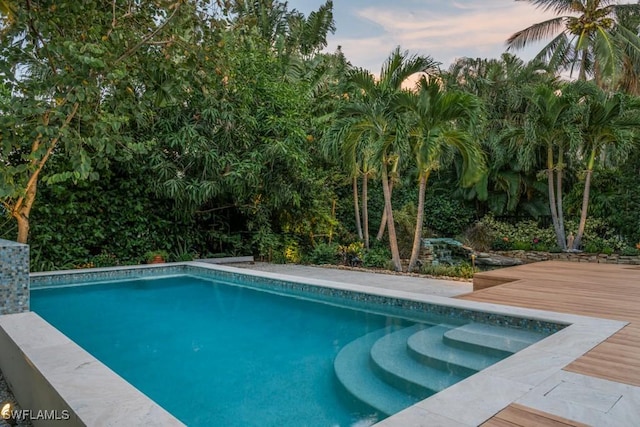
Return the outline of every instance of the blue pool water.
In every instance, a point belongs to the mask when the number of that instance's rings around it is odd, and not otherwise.
[[[466,326],[432,323],[419,324],[406,320],[258,290],[194,276],[175,276],[166,278],[128,280],[114,283],[31,290],[31,306],[33,310],[186,424],[193,426],[366,426],[418,401],[507,356],[514,344],[524,346],[543,336],[529,332],[512,340],[499,338],[491,328],[478,338]],[[489,345],[495,346],[478,352],[476,348]]]
[[[349,399],[342,399],[333,375],[333,359],[344,345],[367,332],[398,324],[399,320],[323,304],[190,277],[129,281],[116,284],[32,290],[32,309],[92,354],[189,426],[344,426],[376,416],[370,411],[350,404]]]

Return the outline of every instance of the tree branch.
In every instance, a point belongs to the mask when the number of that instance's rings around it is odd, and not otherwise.
[[[46,153],[40,160],[36,169],[32,174],[25,188],[25,193],[28,193],[35,188],[39,174],[55,148],[60,138],[62,130],[68,126],[75,116],[79,107],[79,103],[77,101],[73,106],[71,111],[67,116],[63,124],[59,130],[60,134],[53,139]],[[21,209],[25,199],[25,196],[21,196],[13,206],[12,213],[14,216]]]
[[[42,37],[35,27],[31,14],[32,8],[30,0],[26,0],[26,5],[29,12],[29,18],[28,25],[33,35],[36,40],[35,47],[37,53],[39,54],[39,51],[37,42],[39,41],[42,45],[43,49],[45,49],[47,58],[49,59],[49,64],[52,71],[53,75],[57,75],[57,71],[56,71],[53,59],[50,54]]]
[[[150,41],[154,37],[173,19],[180,7],[181,3],[180,0],[174,4],[174,9],[171,15],[160,25],[150,34],[142,39],[141,41],[121,55],[114,63],[114,65],[117,64],[126,59],[130,56],[138,49],[142,46]]]

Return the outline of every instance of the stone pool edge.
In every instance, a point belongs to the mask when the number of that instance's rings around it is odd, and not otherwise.
[[[186,262],[156,266],[136,266],[120,268],[94,269],[89,272],[69,271],[31,274],[35,279],[44,276],[84,275],[92,273],[146,269],[155,269],[159,271],[191,266],[205,269],[265,278],[351,292],[363,293],[386,298],[399,299],[444,306],[464,310],[563,324],[568,326],[551,336],[433,396],[381,421],[377,425],[383,427],[448,425],[455,426],[477,426],[510,404],[518,400],[550,378],[559,374],[564,367],[605,340],[627,324],[623,322],[537,310],[519,308],[418,294],[390,289],[383,289],[345,283],[303,278],[267,272],[262,272],[196,262]],[[125,383],[141,396],[148,398],[116,374],[94,359],[89,364],[98,364]],[[148,425],[182,425],[176,420],[177,424],[161,424],[162,418],[153,418]],[[2,332],[3,318],[9,316],[0,316],[0,333]],[[70,343],[82,350],[58,331],[53,329]],[[117,413],[131,408],[127,405],[122,409],[115,409]],[[23,313],[37,316],[44,324],[49,325],[34,313]],[[0,359],[0,368],[6,373]],[[73,370],[64,374],[70,377]],[[21,397],[16,395],[17,400],[22,403]]]
[[[185,426],[179,420],[51,325],[34,312],[25,312],[0,316],[0,367],[15,397],[23,409],[30,408],[35,415],[39,410],[52,412],[56,419],[31,419],[34,426],[62,425],[67,426],[128,425],[151,426]]]

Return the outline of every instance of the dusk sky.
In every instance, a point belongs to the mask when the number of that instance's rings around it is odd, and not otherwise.
[[[339,44],[347,58],[353,65],[366,68],[377,74],[382,63],[396,46],[400,45],[403,50],[430,56],[447,68],[456,58],[463,57],[495,58],[505,51],[505,40],[514,32],[555,16],[551,12],[544,13],[527,2],[517,2],[513,0],[334,0],[334,14],[337,30],[330,38],[327,50],[334,51]],[[289,9],[297,9],[306,14],[323,4],[325,0],[289,0]],[[543,45],[539,45],[525,51],[515,53],[525,59],[531,59]]]

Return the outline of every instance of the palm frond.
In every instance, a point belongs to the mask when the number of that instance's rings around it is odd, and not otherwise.
[[[576,12],[584,8],[583,2],[572,0],[515,0],[518,1],[526,1],[530,3],[544,11],[553,11],[559,14],[564,13]]]
[[[544,21],[533,25],[525,29],[519,31],[510,36],[506,43],[508,52],[513,49],[517,50],[525,48],[528,44],[537,42],[552,37],[557,37],[557,34],[564,31],[568,17],[561,16]]]

